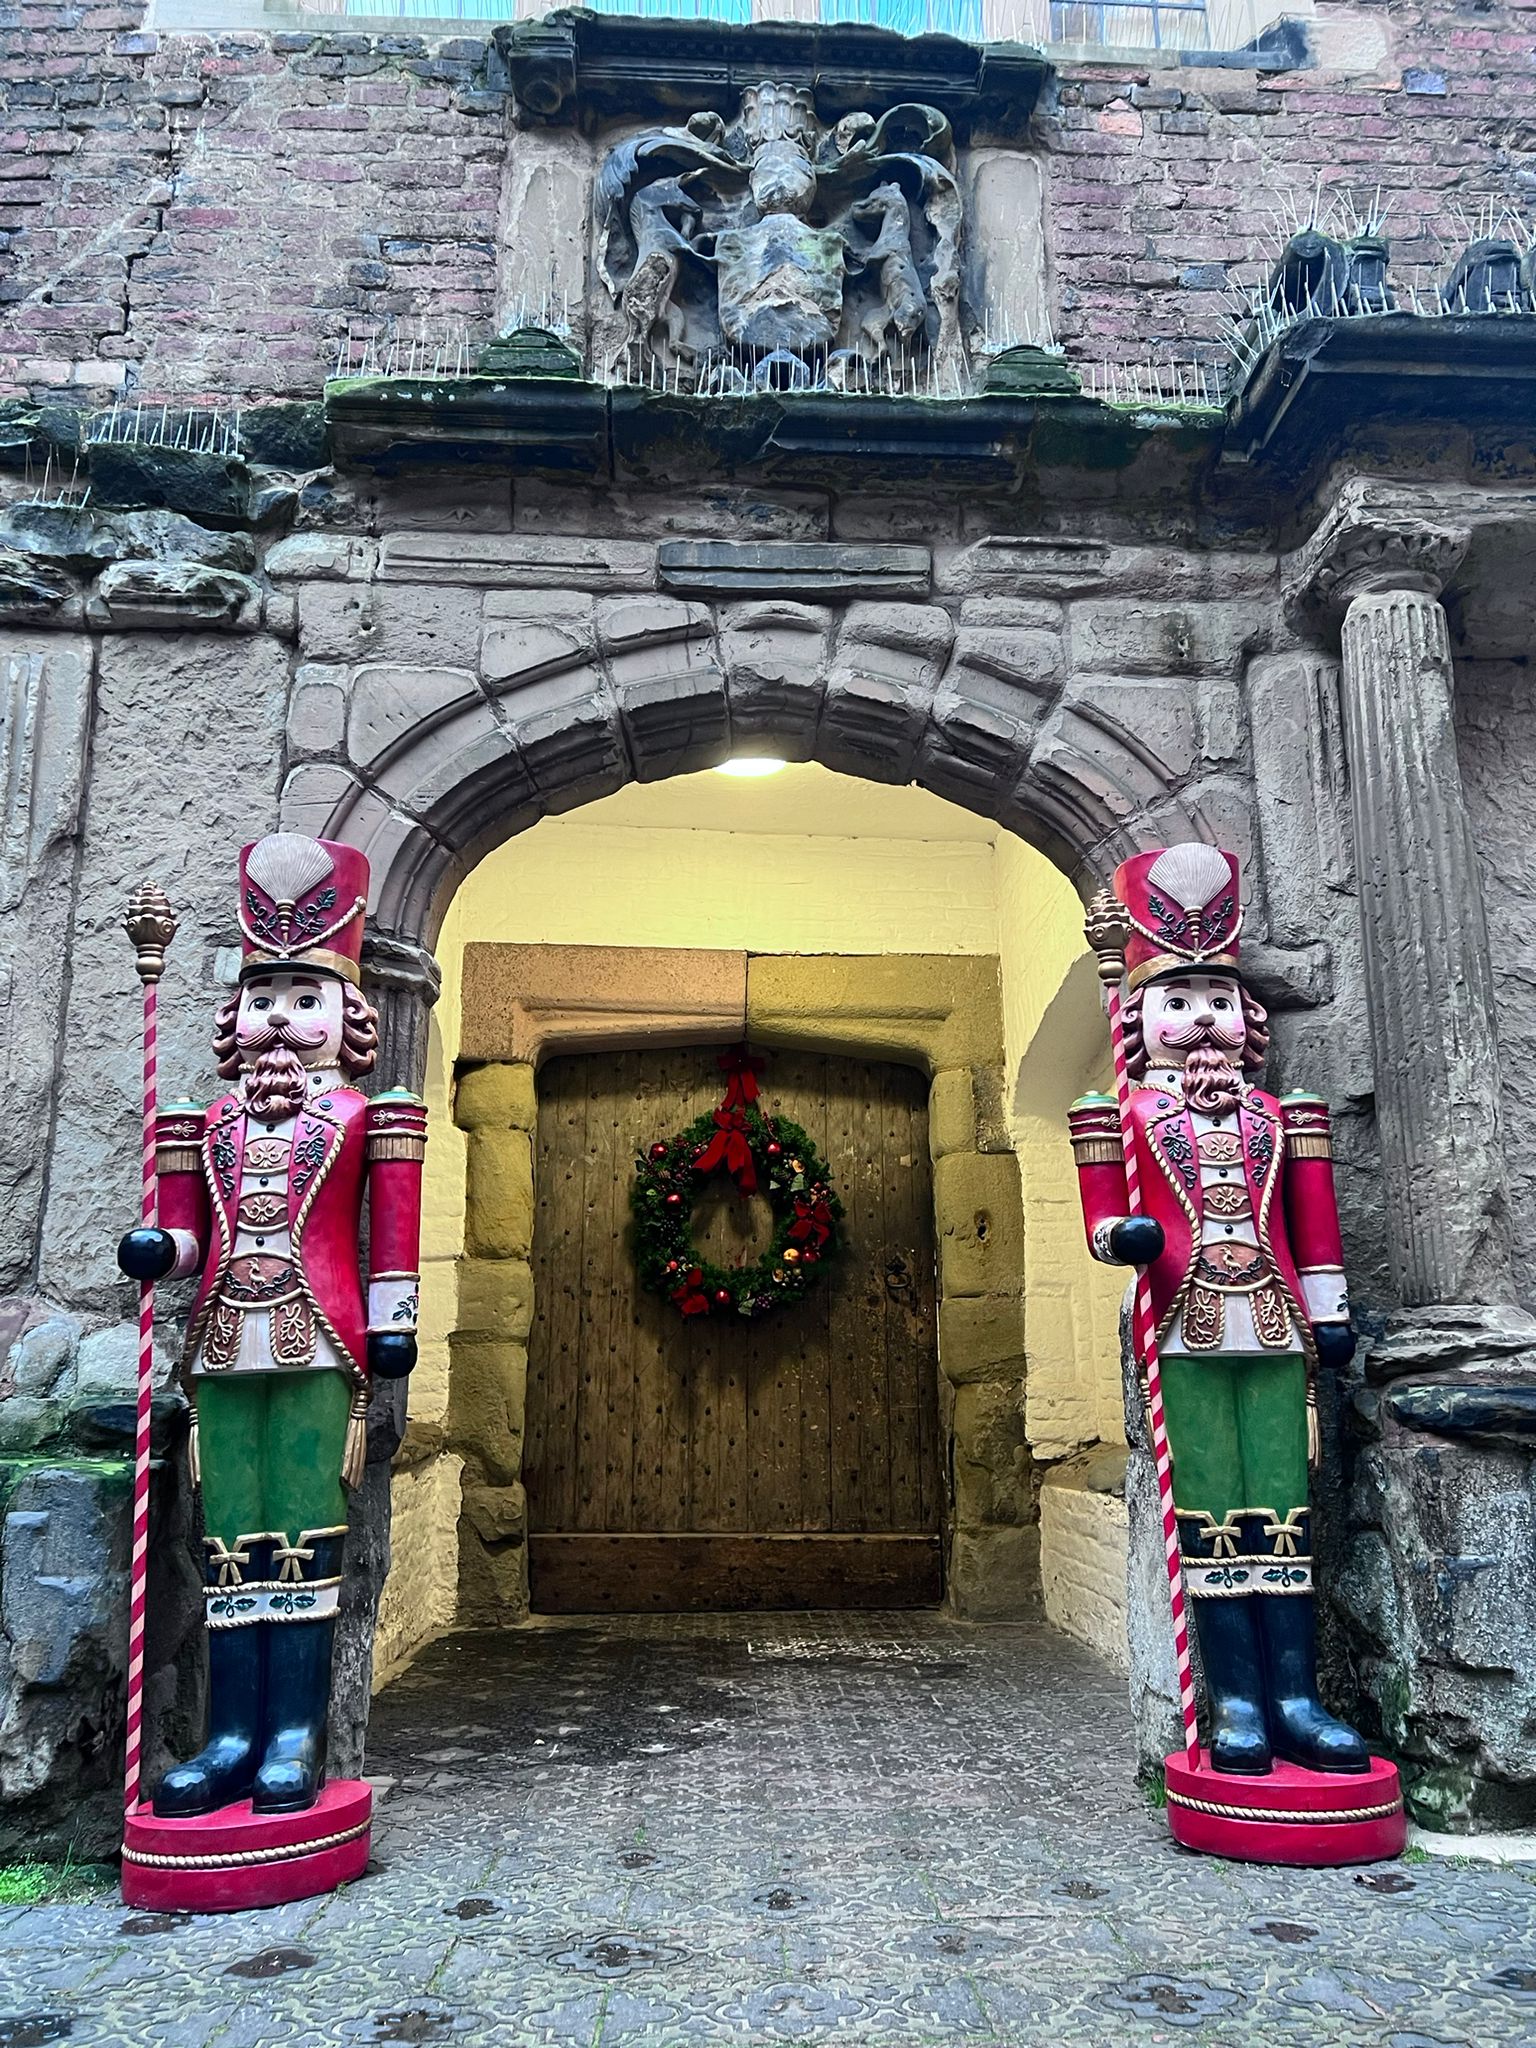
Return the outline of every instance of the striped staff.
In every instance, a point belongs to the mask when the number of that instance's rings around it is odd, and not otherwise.
[[[1136,1277],[1133,1320],[1133,1345],[1143,1377],[1163,1528],[1178,1685],[1187,1756],[1192,1765],[1199,1762],[1199,1736],[1173,1488],[1172,1463],[1165,1423],[1159,1354],[1148,1273],[1140,1267]],[[1084,931],[1095,953],[1110,1031],[1116,1095],[1130,1212],[1140,1214],[1139,1177],[1130,1108],[1130,1082],[1125,1054],[1121,1002],[1121,982],[1131,922],[1123,905],[1107,890],[1091,901]]]
[[[154,1281],[140,1283],[138,1371],[130,1581],[124,1800],[130,1814],[137,1805],[140,1779],[153,1370]],[[133,895],[122,925],[136,949],[135,967],[143,989],[143,1112],[141,1225],[153,1229],[157,1219],[156,1154],[157,1076],[157,994],[167,949],[178,926],[166,893],[158,885],[145,881]]]

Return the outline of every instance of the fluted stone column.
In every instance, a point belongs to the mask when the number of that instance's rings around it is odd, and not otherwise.
[[[1478,861],[1464,798],[1453,719],[1453,671],[1441,591],[1465,552],[1467,535],[1373,513],[1357,504],[1343,506],[1321,533],[1313,559],[1313,589],[1342,614],[1342,694],[1381,1149],[1389,1203],[1388,1240],[1395,1284],[1405,1307],[1514,1300],[1491,960]]]

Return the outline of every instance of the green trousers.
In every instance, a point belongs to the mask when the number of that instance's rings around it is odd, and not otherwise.
[[[1186,1588],[1192,1598],[1228,1597],[1251,1592],[1310,1593],[1311,1575],[1306,1368],[1301,1356],[1221,1355],[1194,1357],[1174,1354],[1161,1359],[1166,1428],[1173,1461],[1173,1486]]]
[[[337,1369],[314,1368],[298,1371],[203,1375],[195,1382],[205,1537],[231,1549],[240,1537],[269,1532],[296,1544],[302,1531],[336,1531],[347,1524],[347,1501],[340,1481],[351,1395],[348,1377]]]
[[[1166,1424],[1172,1454],[1175,1503],[1180,1512],[1203,1513],[1219,1523],[1232,1514],[1266,1507],[1282,1518],[1308,1503],[1305,1363],[1300,1356],[1185,1356],[1174,1354],[1161,1359]]]

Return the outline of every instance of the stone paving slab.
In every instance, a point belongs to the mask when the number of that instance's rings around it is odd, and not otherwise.
[[[639,1617],[537,1624],[523,1631],[452,1636],[432,1648],[376,1702],[368,1770],[394,1782],[380,1809],[369,1875],[336,1896],[237,1917],[131,1914],[113,1900],[8,1910],[0,1919],[0,2047],[315,2048],[387,2041],[480,2048],[824,2048],[1180,2048],[1529,2048],[1536,2040],[1536,1867],[1425,1859],[1367,1870],[1292,1872],[1223,1863],[1180,1851],[1135,1781],[1124,1680],[1043,1626],[970,1627],[932,1615]]]

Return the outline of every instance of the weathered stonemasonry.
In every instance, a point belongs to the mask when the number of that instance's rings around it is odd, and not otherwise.
[[[0,1148],[0,1750],[11,1836],[101,1849],[113,1840],[133,1304],[111,1252],[137,1201],[133,967],[117,924],[129,886],[154,873],[181,914],[160,1062],[178,1090],[212,1092],[207,1022],[234,969],[232,849],[278,823],[360,845],[375,875],[368,971],[384,1020],[380,1085],[420,1083],[438,974],[432,950],[455,888],[483,853],[546,814],[753,749],[938,792],[1041,847],[1086,894],[1135,847],[1200,836],[1237,852],[1252,890],[1243,951],[1276,1024],[1270,1083],[1328,1095],[1363,1358],[1325,1407],[1333,1691],[1406,1761],[1420,1817],[1453,1827],[1532,1821],[1536,1692],[1536,1152],[1524,1099],[1535,911],[1528,826],[1530,597],[1536,560],[1536,280],[1520,228],[1475,218],[1487,193],[1528,224],[1536,200],[1531,9],[1322,5],[1281,44],[1202,63],[1082,62],[862,31],[550,18],[486,36],[145,32],[136,9],[22,7],[6,37],[6,332],[0,339],[1,1031],[10,1117]],[[822,236],[823,292],[795,308],[812,340],[700,364],[687,337],[702,300],[695,187],[625,183],[657,267],[602,275],[594,194],[603,165],[662,128],[689,165],[705,156],[745,268],[767,221]],[[1034,1591],[1033,1531],[1007,1477],[1027,1465],[1028,1302],[993,1250],[945,1311],[985,1373],[954,1384],[976,1415],[950,1564],[978,1612]],[[1278,195],[1307,214],[1316,178],[1388,193],[1394,306],[1368,294],[1371,233],[1290,242],[1228,384],[1215,385],[1223,286],[1266,269],[1253,222]],[[348,1571],[335,1758],[358,1761],[402,1407],[381,1395]],[[196,1705],[168,1317],[152,1708],[159,1739],[175,1742]],[[456,1446],[408,1438],[401,1470],[424,1499],[440,1452],[464,1457],[464,1547],[517,1505],[516,1459],[455,1413]],[[1088,1560],[1118,1455],[1053,1439],[1043,1524]],[[469,1276],[457,1300],[429,1307],[463,1361],[518,1349],[525,1306]],[[1164,1637],[1145,1549],[1134,1544],[1127,1624],[1148,1755],[1158,1744]],[[1013,1170],[973,1099],[971,1133],[939,1162],[977,1214]],[[752,275],[713,300],[718,350],[761,309]],[[873,253],[907,207],[913,275]],[[1134,1440],[1125,1490],[1144,1538],[1147,1467]],[[620,373],[605,337],[623,329],[655,372]],[[479,1133],[487,1083],[465,1073],[459,1122]],[[882,281],[837,301],[847,249]],[[961,355],[937,368],[947,305]]]

